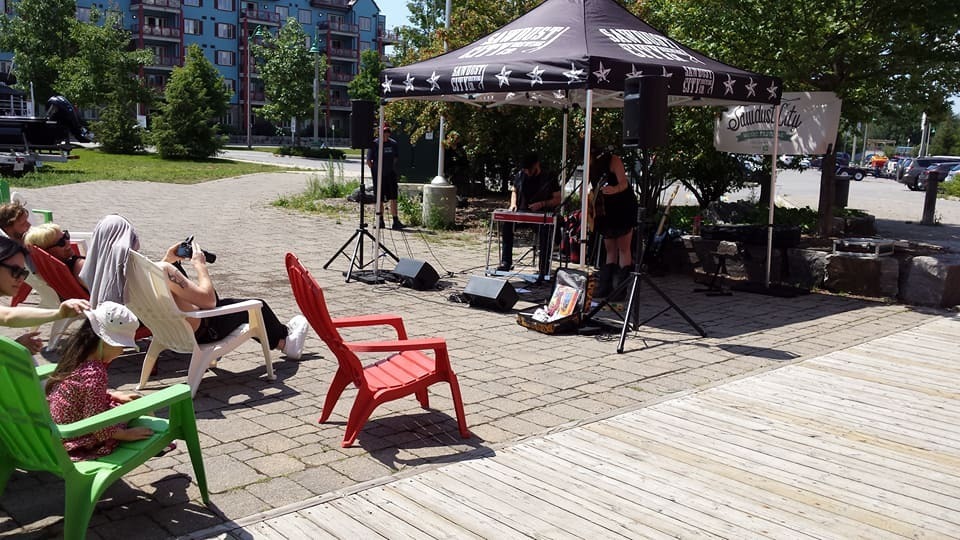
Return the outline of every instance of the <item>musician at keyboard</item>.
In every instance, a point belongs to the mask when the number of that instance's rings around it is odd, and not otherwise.
[[[522,158],[520,165],[520,170],[515,177],[511,186],[510,211],[537,212],[551,215],[561,202],[561,190],[557,174],[542,169],[538,155],[530,152]],[[501,222],[501,251],[500,264],[497,269],[501,271],[508,271],[512,268],[513,258],[514,222]],[[551,262],[550,258],[551,228],[540,226],[539,231],[539,279],[549,274]]]

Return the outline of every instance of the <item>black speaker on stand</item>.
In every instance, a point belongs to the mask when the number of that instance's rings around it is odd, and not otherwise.
[[[623,147],[630,148],[651,149],[667,145],[667,97],[668,93],[667,78],[662,76],[641,76],[625,80],[623,108]]]
[[[349,268],[344,274],[348,283],[354,276],[354,270],[362,271],[371,262],[363,263],[364,237],[377,244],[376,238],[367,229],[364,217],[364,206],[365,194],[364,171],[366,167],[365,151],[372,146],[374,139],[373,135],[376,131],[375,102],[363,100],[351,100],[352,108],[350,119],[351,133],[351,148],[361,150],[360,161],[361,171],[359,193],[359,225],[353,234],[326,263],[322,268],[326,269],[340,255],[346,256],[345,250],[356,239],[356,243]],[[370,272],[366,274],[358,275],[357,279],[370,283],[380,283],[384,280]],[[400,259],[383,245],[379,243],[380,251],[397,261]]]

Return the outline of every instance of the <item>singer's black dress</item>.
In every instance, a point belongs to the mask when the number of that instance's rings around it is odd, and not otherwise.
[[[616,185],[618,180],[611,168],[612,153],[605,153],[595,158],[591,166],[591,185],[595,195],[594,200],[594,209],[595,229],[607,239],[617,238],[631,231],[635,226],[638,204],[634,193],[631,187],[612,195],[604,195],[597,186],[604,185]]]

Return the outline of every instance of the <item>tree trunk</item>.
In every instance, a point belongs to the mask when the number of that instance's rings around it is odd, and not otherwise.
[[[818,236],[822,238],[826,238],[830,236],[833,228],[833,219],[834,215],[833,210],[836,186],[835,185],[836,156],[834,146],[830,145],[828,148],[828,153],[824,155],[821,164],[821,174],[818,213]]]

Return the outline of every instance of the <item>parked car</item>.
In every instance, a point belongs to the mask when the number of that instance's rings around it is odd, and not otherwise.
[[[944,182],[951,181],[960,181],[960,163],[957,163],[951,170],[947,172]]]
[[[926,190],[928,184],[933,181],[942,182],[946,177],[948,172],[956,166],[957,166],[957,162],[945,162],[931,165],[924,170],[918,175],[917,182],[917,188],[920,190]]]
[[[960,162],[960,157],[956,156],[925,156],[927,157],[916,158],[904,169],[899,181],[907,186],[910,190],[915,191],[921,189],[918,184],[918,177],[922,171],[931,165],[939,163],[956,163]]]

